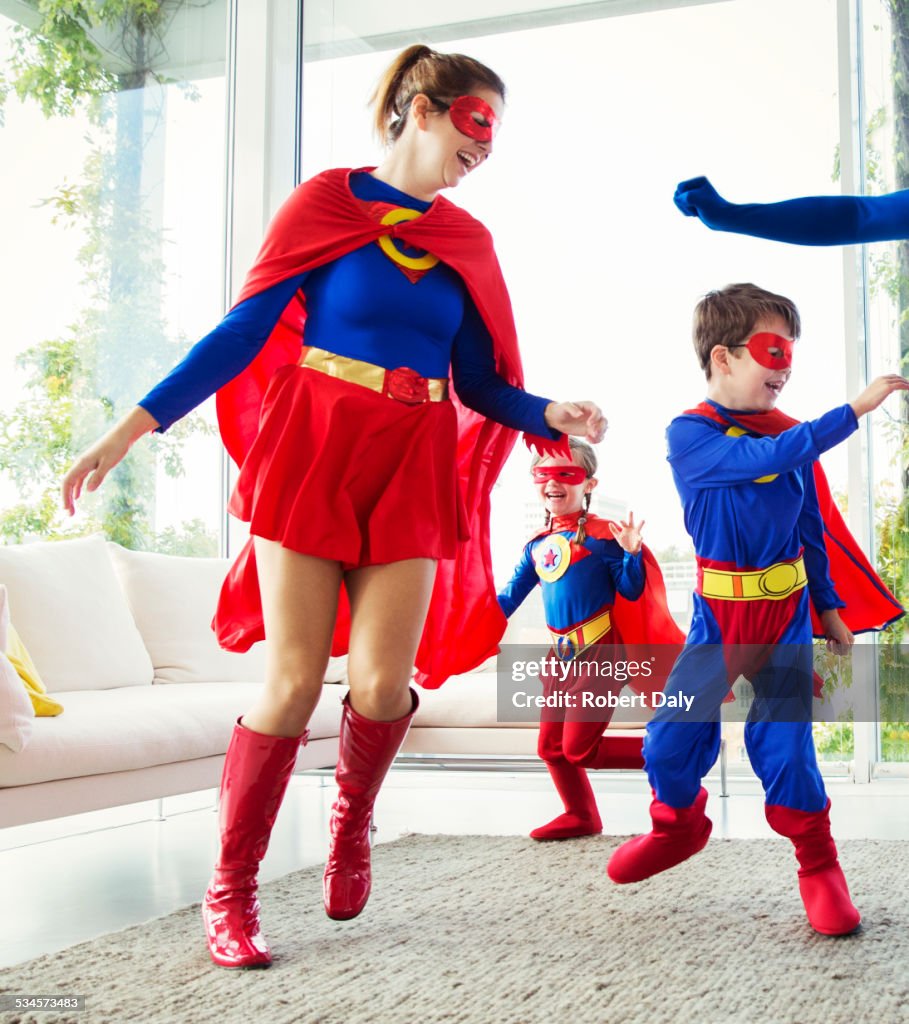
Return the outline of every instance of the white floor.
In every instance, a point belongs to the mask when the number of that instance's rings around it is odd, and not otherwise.
[[[0,831],[0,877],[4,882],[4,928],[0,929],[0,968],[168,913],[201,899],[216,853],[216,816],[213,810],[214,791],[164,801],[165,819],[156,820],[157,804],[149,803]],[[391,772],[377,804],[378,841],[389,841],[407,832],[466,834],[524,834],[561,810],[545,772],[472,772],[404,769]],[[293,778],[260,875],[264,881],[324,860],[327,843],[327,820],[335,789],[331,777],[306,775]],[[828,779],[835,836],[839,838],[909,839],[909,779],[880,780],[859,786],[846,779]],[[607,834],[632,834],[648,829],[649,790],[642,774],[610,772],[592,776]],[[712,795],[708,807],[716,836],[735,838],[772,836],[763,816],[761,792],[754,778],[731,778],[728,799]],[[720,791],[718,778],[706,782],[713,795]]]

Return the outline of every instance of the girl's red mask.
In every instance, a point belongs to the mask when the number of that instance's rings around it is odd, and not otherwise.
[[[587,474],[583,467],[562,465],[564,466],[535,466],[532,470],[533,483],[544,484],[551,480],[570,485],[576,485],[584,483],[587,478]]]

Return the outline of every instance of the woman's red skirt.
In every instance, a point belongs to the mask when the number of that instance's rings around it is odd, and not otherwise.
[[[467,517],[459,491],[456,461],[457,417],[451,401],[406,404],[362,386],[302,366],[281,367],[273,376],[263,403],[258,434],[243,464],[228,509],[235,517],[250,523],[250,534],[277,542],[297,552],[339,562],[344,570],[414,558],[446,559],[455,557],[458,540],[467,540]],[[265,637],[252,540],[239,554],[224,583],[213,625],[223,648],[242,651]]]

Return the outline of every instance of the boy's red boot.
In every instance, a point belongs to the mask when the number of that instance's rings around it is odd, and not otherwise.
[[[339,753],[335,776],[339,787],[338,797],[333,806],[329,825],[330,849],[323,879],[324,910],[331,919],[344,920],[356,917],[366,904],[371,890],[371,870],[369,832],[374,804],[383,780],[403,741],[419,703],[417,693],[411,689],[412,707],[408,714],[390,723],[364,718],[350,706],[349,694],[344,700],[340,732]]]
[[[853,905],[842,869],[838,861],[836,846],[830,833],[829,811],[830,803],[829,798],[826,807],[820,812],[806,812],[778,805],[766,805],[765,813],[771,829],[792,840],[799,865],[798,876],[800,893],[809,922],[814,930],[822,934],[834,936],[850,934],[858,929],[861,923],[860,913]]]
[[[686,808],[673,808],[654,798],[649,809],[654,826],[650,833],[626,841],[614,852],[607,865],[607,872],[612,881],[621,884],[637,882],[677,865],[703,849],[709,838],[713,824],[704,812],[708,793],[701,787],[693,804]]]
[[[602,831],[602,825],[591,786],[584,769],[561,758],[546,763],[551,777],[565,808],[565,812],[546,824],[531,831],[530,838],[537,840],[558,840],[598,834]]]
[[[305,743],[308,732],[301,737],[289,738],[261,734],[246,728],[238,721],[229,744],[222,773],[219,810],[220,854],[202,904],[202,914],[210,955],[215,964],[229,968],[266,968],[271,962],[271,955],[260,928],[257,889],[258,868],[267,848],[273,825],[295,765],[299,746]]]

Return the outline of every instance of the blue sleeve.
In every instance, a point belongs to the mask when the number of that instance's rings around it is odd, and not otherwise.
[[[525,599],[539,581],[531,554],[531,546],[528,542],[524,549],[521,559],[516,567],[509,583],[498,593],[497,598],[500,607],[505,616],[509,618]]]
[[[804,556],[808,588],[815,610],[820,613],[829,609],[845,607],[845,603],[839,598],[829,573],[829,561],[824,540],[824,524],[820,513],[813,469],[809,466],[803,469],[804,500],[798,523],[801,540],[804,546]]]
[[[507,383],[496,371],[491,337],[472,300],[465,293],[465,315],[452,347],[452,378],[458,397],[464,405],[489,418],[511,428],[544,437],[560,438],[560,432],[551,430],[545,421],[544,411],[551,400],[530,394]]]
[[[285,280],[235,306],[212,331],[193,346],[181,362],[138,403],[159,423],[158,432],[164,431],[245,369],[261,350],[280,316],[307,276],[303,274]]]
[[[728,435],[700,417],[684,415],[673,420],[667,431],[668,459],[674,471],[685,483],[694,488],[719,488],[753,481],[762,476],[789,472],[814,461],[825,451],[844,440],[857,429],[857,420],[850,404],[845,404],[812,421],[803,422],[786,430],[777,436],[754,437],[749,435],[735,437]]]
[[[621,596],[630,601],[637,600],[643,591],[645,578],[645,565],[642,551],[635,555],[625,552],[618,543],[605,541],[601,558],[608,567],[616,589]]]
[[[698,177],[678,184],[674,198],[677,207],[687,216],[697,216],[708,228],[801,245],[842,245],[909,239],[909,189],[879,196],[819,196],[798,198],[775,203],[732,204],[723,199],[705,177]]]

